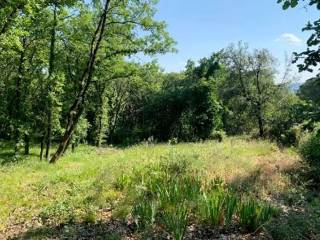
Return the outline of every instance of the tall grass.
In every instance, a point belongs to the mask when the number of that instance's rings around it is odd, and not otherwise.
[[[210,195],[213,188],[205,184],[203,180],[216,179],[217,175],[227,182],[250,175],[263,163],[280,164],[285,160],[293,164],[297,159],[295,154],[287,151],[279,151],[274,144],[264,141],[250,141],[239,138],[227,138],[221,143],[210,141],[199,143],[180,143],[175,145],[161,144],[147,146],[142,144],[123,149],[111,148],[96,148],[88,146],[79,146],[74,154],[70,152],[55,165],[49,165],[46,161],[40,162],[38,156],[40,149],[34,145],[31,149],[31,155],[17,162],[8,164],[4,155],[0,153],[0,193],[0,231],[22,222],[30,223],[32,219],[42,218],[44,222],[57,225],[70,221],[94,221],[100,217],[99,213],[101,209],[117,206],[118,210],[123,204],[123,215],[128,215],[133,207],[140,202],[135,199],[142,196],[149,202],[153,202],[157,204],[154,223],[145,225],[149,228],[159,224],[164,227],[159,218],[163,212],[176,202],[184,202],[188,210],[188,225],[202,220],[210,225],[208,220],[203,220],[199,209],[202,202],[204,193]],[[239,224],[238,217],[239,213],[234,211],[233,203],[228,204],[227,196],[224,201],[224,222],[222,227]],[[265,188],[259,186],[264,183],[257,182],[256,186],[263,192]],[[274,185],[272,179],[268,185],[273,191]],[[274,170],[270,179],[279,174]],[[128,200],[126,204],[121,203],[123,198]],[[238,193],[234,197],[242,199]],[[9,148],[0,151],[10,152]],[[227,192],[231,193],[229,186],[227,186]]]
[[[137,230],[142,230],[151,229],[156,225],[162,226],[163,231],[167,232],[174,239],[178,240],[183,239],[188,223],[195,221],[199,221],[212,227],[220,227],[227,228],[232,225],[242,227],[249,232],[253,232],[272,217],[273,213],[271,205],[267,208],[256,200],[251,198],[249,203],[243,195],[239,196],[234,192],[220,179],[216,179],[209,184],[205,184],[200,178],[197,171],[193,170],[188,163],[190,159],[177,155],[178,162],[173,159],[167,161],[133,171],[134,175],[118,178],[121,183],[116,183],[115,186],[120,185],[124,182],[129,185],[123,187],[127,197],[120,204],[125,204],[125,202],[134,203],[131,212],[131,216],[136,224]]]

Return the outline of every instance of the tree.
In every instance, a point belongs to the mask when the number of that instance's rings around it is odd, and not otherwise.
[[[274,95],[277,88],[274,82],[274,76],[275,72],[274,65],[274,59],[268,51],[264,49],[260,50],[254,50],[252,54],[248,50],[248,46],[240,42],[236,48],[233,44],[224,51],[225,63],[227,70],[227,76],[220,92],[220,94],[226,105],[232,113],[230,116],[236,117],[236,122],[242,119],[244,125],[251,122],[247,117],[255,119],[259,130],[259,136],[262,137],[265,135],[265,123],[266,125],[265,113],[271,100]]]
[[[310,78],[312,79],[308,79],[302,86],[301,84],[298,94],[302,99],[310,101],[315,105],[316,105],[320,106],[320,78]]]
[[[302,71],[308,71],[313,72],[315,67],[320,63],[320,18],[313,22],[308,22],[305,28],[301,29],[304,31],[311,31],[312,33],[307,42],[308,47],[306,51],[299,53],[295,53],[295,63],[302,59],[303,63],[298,64],[299,70]],[[316,6],[319,11],[320,9],[320,0],[278,0],[278,4],[279,3],[283,4],[283,9],[285,10],[291,7],[292,8],[296,7],[301,2],[308,2],[309,7],[310,6]]]
[[[102,9],[91,41],[88,60],[83,71],[80,81],[81,85],[78,93],[69,111],[67,123],[64,134],[56,152],[50,161],[52,164],[59,159],[66,149],[78,122],[84,110],[84,104],[87,97],[88,89],[92,86],[94,71],[99,53],[100,48],[104,48],[110,58],[120,55],[129,55],[141,52],[148,54],[163,53],[170,49],[173,42],[164,30],[165,24],[157,22],[152,19],[154,14],[153,6],[155,2],[151,0],[141,1],[118,1],[106,0],[104,4],[97,3],[98,9]],[[137,28],[147,33],[140,37],[136,35]],[[109,46],[104,45],[109,43]]]

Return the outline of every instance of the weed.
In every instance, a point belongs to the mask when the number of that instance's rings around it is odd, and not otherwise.
[[[114,188],[121,191],[123,190],[131,184],[131,178],[126,174],[121,174],[116,180],[114,183]]]
[[[204,193],[203,198],[201,210],[205,220],[211,225],[216,227],[222,225],[224,221],[224,197],[222,193],[218,192],[213,192],[208,195]]]
[[[61,222],[59,221],[68,222],[73,222],[75,217],[74,208],[68,201],[64,201],[62,202],[58,202],[45,208],[39,215],[40,218],[44,224],[50,223],[54,221],[55,222]]]
[[[155,221],[157,209],[157,203],[153,201],[152,202],[148,201],[144,201],[142,200],[133,207],[132,212],[132,216],[138,230],[144,230],[153,225]]]
[[[227,227],[231,225],[233,216],[236,212],[238,206],[239,200],[235,195],[236,194],[228,194],[225,198],[224,207],[225,205],[225,224]]]
[[[274,215],[274,209],[268,204],[262,204],[258,203],[255,199],[250,198],[249,199],[244,201],[240,204],[239,211],[239,222],[241,226],[249,231],[254,232],[269,220],[270,220],[273,215]]]
[[[187,228],[188,220],[188,209],[185,203],[177,205],[170,206],[172,207],[166,209],[162,214],[162,222],[165,229],[170,235],[174,240],[182,240],[185,234]]]

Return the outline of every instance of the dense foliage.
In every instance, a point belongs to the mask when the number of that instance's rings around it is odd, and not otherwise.
[[[311,172],[312,178],[315,182],[316,184],[320,183],[320,133],[320,129],[316,128],[311,134],[308,134],[302,142],[300,148],[300,152],[305,161],[308,163],[311,169],[310,174]]]
[[[252,50],[244,43],[233,44],[226,48],[196,62],[188,61],[184,71],[177,73],[165,73],[155,61],[143,64],[133,61],[131,57],[140,53],[147,55],[161,54],[174,50],[174,42],[166,31],[166,24],[154,19],[156,1],[151,0],[137,1],[133,0],[119,1],[114,0],[85,2],[78,0],[50,1],[46,0],[23,0],[1,3],[0,14],[1,23],[0,30],[0,99],[0,138],[13,141],[13,149],[16,156],[24,149],[24,154],[29,154],[29,147],[31,143],[41,144],[40,158],[45,158],[54,162],[61,157],[70,145],[73,149],[80,143],[85,142],[98,146],[102,144],[134,144],[145,140],[152,141],[197,141],[211,138],[221,141],[225,133],[229,135],[246,134],[262,138],[268,137],[284,144],[297,145],[303,131],[312,129],[315,122],[319,121],[318,78],[311,79],[302,86],[297,95],[288,88],[293,77],[285,75],[280,83],[277,76],[276,60],[267,49]],[[315,65],[316,61],[311,52],[305,60],[305,67]],[[284,8],[297,6],[298,1],[284,1]],[[51,141],[59,144],[57,152],[53,155],[51,150]],[[317,43],[314,33],[308,42],[310,46]],[[310,1],[311,7],[317,1]]]

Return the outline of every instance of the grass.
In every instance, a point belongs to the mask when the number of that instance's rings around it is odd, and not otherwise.
[[[254,141],[238,138],[228,138],[221,143],[211,141],[200,143],[184,143],[175,145],[163,144],[152,145],[142,144],[123,149],[113,148],[97,148],[86,146],[80,146],[75,153],[69,153],[55,165],[49,165],[45,162],[40,162],[36,156],[39,150],[36,146],[31,149],[31,156],[12,163],[5,163],[11,159],[7,144],[2,144],[3,154],[0,154],[0,162],[4,162],[0,168],[0,231],[8,235],[14,225],[24,224],[39,219],[42,224],[48,226],[76,222],[97,222],[101,217],[102,210],[117,207],[126,194],[125,187],[132,181],[131,177],[138,171],[144,169],[148,166],[160,163],[178,156],[187,156],[191,161],[192,168],[197,170],[197,176],[208,181],[219,178],[239,194],[249,192],[258,199],[281,204],[285,199],[282,193],[294,188],[289,177],[285,172],[296,167],[299,159],[296,153],[290,149],[280,150],[274,144],[264,141]],[[137,206],[135,210],[138,216],[141,212],[149,216],[149,220],[141,223],[142,227],[150,225],[154,222],[155,215],[154,211],[160,207],[154,203],[149,206]],[[185,219],[185,216],[189,214],[189,208],[183,211],[185,205],[181,205],[181,212],[173,212],[166,217],[167,221],[162,224],[172,226],[171,222],[175,222],[175,218]],[[228,204],[229,217],[227,221],[231,221],[232,215],[235,210],[234,203],[231,199]],[[186,223],[182,222],[176,229],[181,229],[175,233],[178,239],[182,232],[186,231]],[[123,214],[127,213],[134,203],[130,202],[123,206]],[[149,186],[153,189],[157,189],[157,186]],[[171,171],[176,172],[173,165]],[[197,192],[197,187],[192,191]],[[175,191],[174,187],[169,191]],[[157,194],[161,193],[158,188]]]

